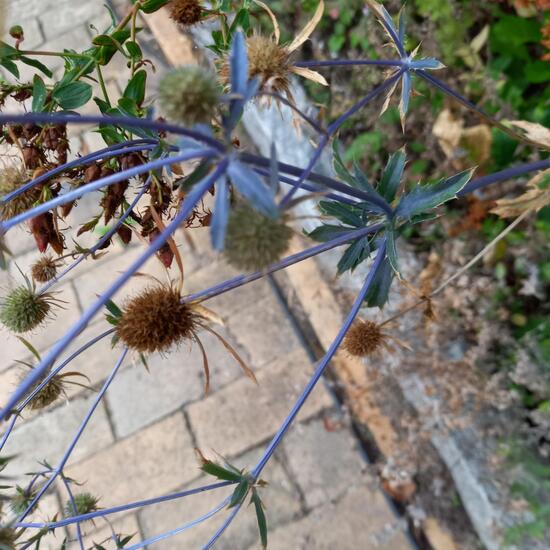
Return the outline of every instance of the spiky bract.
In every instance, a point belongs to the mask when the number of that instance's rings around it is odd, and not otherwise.
[[[226,258],[230,264],[239,269],[248,270],[261,270],[280,259],[288,248],[290,240],[293,234],[292,229],[286,225],[283,218],[272,219],[253,209],[248,203],[243,203],[232,210],[228,222],[224,253]]]
[[[159,98],[162,109],[169,119],[188,125],[210,122],[220,97],[220,90],[215,78],[208,70],[198,66],[190,65],[169,71],[161,81],[159,87]]]
[[[0,312],[0,322],[8,329],[16,333],[23,333],[34,329],[44,322],[51,310],[52,302],[51,294],[39,294],[30,286],[21,285],[10,292],[2,302]]]
[[[184,340],[193,338],[193,333],[198,321],[199,317],[189,305],[180,302],[181,298],[179,293],[175,289],[158,286],[147,289],[129,301],[125,306],[117,327],[117,334],[121,341],[131,349],[141,353],[146,353],[158,351],[165,351]]]
[[[29,505],[37,494],[37,490],[32,490],[29,492],[25,489],[18,486],[16,489],[16,493],[10,499],[10,507],[13,513],[19,516],[25,512]],[[0,550],[2,549],[1,543],[0,545]]]

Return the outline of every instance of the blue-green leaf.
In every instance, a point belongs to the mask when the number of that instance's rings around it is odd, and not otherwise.
[[[386,227],[386,233],[385,231],[387,249],[386,251],[388,260],[390,264],[396,275],[400,278],[401,276],[399,267],[398,262],[398,257],[397,253],[396,242],[398,235],[393,226],[389,224]]]
[[[361,216],[362,210],[354,206],[334,201],[319,201],[318,208],[322,214],[336,218],[345,224],[356,227],[362,227],[366,224]]]
[[[391,155],[382,174],[380,182],[377,189],[380,195],[387,201],[391,203],[395,198],[399,188],[402,178],[406,160],[406,154],[403,148],[397,152]]]
[[[252,491],[251,501],[254,505],[255,509],[262,547],[265,550],[267,547],[267,522],[262,502],[260,498],[256,489],[254,488]]]
[[[371,250],[368,237],[363,237],[353,242],[351,246],[347,248],[337,266],[338,273],[341,274],[349,270],[353,271],[362,262],[369,257]]]
[[[396,215],[405,218],[410,218],[425,212],[438,206],[452,199],[456,198],[457,194],[461,191],[471,178],[475,169],[470,169],[443,180],[433,185],[418,185],[410,192],[401,199],[396,211]]]
[[[230,198],[228,184],[224,174],[216,184],[215,203],[210,229],[212,246],[216,250],[223,250],[225,241],[226,231],[230,210]]]
[[[249,480],[245,478],[241,480],[235,489],[231,497],[230,502],[228,507],[231,508],[242,502],[246,496],[250,488],[250,484]]]
[[[365,297],[365,302],[368,307],[378,307],[382,309],[388,300],[389,293],[394,275],[394,271],[387,257],[387,255],[380,263],[374,274],[372,283]]]
[[[341,236],[352,231],[352,228],[338,225],[325,224],[317,227],[307,234],[309,237],[318,242],[326,242]]]

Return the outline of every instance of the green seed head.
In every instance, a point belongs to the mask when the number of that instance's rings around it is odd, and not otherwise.
[[[72,517],[93,512],[98,510],[98,501],[100,500],[91,494],[86,492],[74,495],[74,507],[72,501],[69,499],[66,503],[64,511],[66,517]],[[76,506],[76,512],[74,511]]]
[[[248,203],[243,203],[232,210],[229,219],[227,230],[224,254],[228,262],[236,268],[249,271],[261,270],[280,259],[287,250],[293,233],[291,228],[286,225],[284,219],[272,219],[256,211]]]
[[[188,125],[207,122],[212,118],[214,110],[218,104],[220,93],[215,77],[207,70],[199,66],[186,66],[168,72],[161,81],[159,87],[159,98],[161,106],[169,119]]]
[[[19,516],[24,513],[36,495],[37,491],[28,492],[24,489],[18,486],[16,489],[16,494],[10,498],[10,507],[13,513]],[[2,548],[0,544],[0,549]]]
[[[3,301],[0,311],[0,322],[8,329],[16,333],[22,333],[27,332],[37,327],[45,321],[51,309],[51,297],[46,294],[37,294],[33,288],[22,285],[11,291]]]

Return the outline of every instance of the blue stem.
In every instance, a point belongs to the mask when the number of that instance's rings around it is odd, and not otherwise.
[[[337,247],[368,234],[377,232],[385,226],[381,223],[364,228],[352,231],[330,241],[315,246],[285,258],[261,271],[246,275],[239,275],[200,292],[183,297],[183,301],[188,302],[201,301],[213,298],[219,295],[259,279],[269,274],[280,270],[329,250]]]
[[[188,490],[139,501],[75,516],[58,521],[49,523],[30,522],[16,523],[13,527],[20,528],[55,529],[76,523],[94,519],[118,513],[179,499],[205,492],[233,485],[236,482],[228,481],[224,481]]]
[[[116,281],[101,295],[99,299],[86,310],[78,321],[67,331],[63,337],[54,344],[48,353],[18,387],[10,397],[7,404],[0,412],[0,420],[5,419],[17,404],[42,377],[51,364],[55,361],[60,354],[84,328],[87,324],[101,309],[110,298],[140,269],[142,265],[162,247],[166,241],[178,228],[191,213],[196,204],[226,170],[228,160],[224,158],[213,172],[193,187],[184,200],[179,212],[170,223],[148,247]]]
[[[97,161],[123,155],[130,153],[153,149],[157,142],[154,140],[137,140],[130,142],[130,141],[107,148],[76,159],[53,169],[30,181],[21,187],[9,193],[0,199],[0,203],[6,203],[33,187],[40,184],[57,175],[79,166],[90,164]],[[135,144],[135,146],[128,146],[128,144]]]
[[[257,479],[291,425],[296,416],[302,407],[326,369],[335,354],[363,304],[365,297],[373,282],[375,274],[380,264],[386,256],[386,245],[384,241],[380,246],[375,259],[368,275],[355,301],[351,310],[342,327],[323,358],[319,364],[310,380],[292,408],[290,412],[266,449],[260,460],[252,471],[252,476]]]
[[[167,158],[159,159],[101,178],[63,194],[13,217],[2,223],[0,227],[4,232],[15,226],[39,215],[49,211],[56,207],[76,200],[88,193],[133,177],[145,173],[158,169],[171,164],[199,158],[204,158],[213,157],[216,153],[210,149],[194,149],[182,154]]]
[[[232,522],[242,507],[244,499],[234,507],[229,515],[224,522],[207,543],[207,544],[203,546],[202,550],[210,550],[228,527]]]
[[[105,382],[102,388],[94,400],[70,445],[65,452],[58,465],[49,478],[28,506],[24,513],[20,516],[19,521],[23,521],[26,516],[31,512],[37,503],[49,488],[55,480],[61,473],[89,422],[108,388],[114,379],[124,360],[128,352],[128,348],[124,348],[111,373]]]
[[[61,477],[63,484],[64,484],[68,494],[72,509],[73,509],[73,514],[77,514],[78,510],[74,496],[71,489],[68,481],[62,473]],[[80,523],[77,523],[76,526],[77,533],[77,537],[79,544],[81,550],[84,550],[84,547],[80,525]]]
[[[200,517],[177,528],[156,536],[150,538],[129,547],[125,550],[138,550],[147,546],[168,538],[185,531],[211,518],[225,508],[230,503],[230,497],[228,497],[207,513]]]
[[[81,255],[78,259],[68,266],[40,289],[37,293],[42,294],[50,289],[55,284],[75,268],[88,257],[100,249],[118,230],[132,212],[141,198],[150,186],[152,177],[150,175],[145,183],[130,205],[115,223],[95,245],[85,253]]]
[[[294,63],[295,66],[307,68],[320,67],[356,66],[366,65],[369,66],[396,67],[403,67],[403,60],[357,60],[341,59],[339,60],[331,60],[309,61],[301,61]]]

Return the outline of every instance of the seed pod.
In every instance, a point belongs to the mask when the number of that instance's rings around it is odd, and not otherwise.
[[[41,165],[41,161],[43,156],[41,152],[37,148],[33,146],[25,146],[22,150],[23,159],[28,169],[33,169],[37,168]]]
[[[128,245],[131,241],[132,237],[132,231],[129,227],[125,225],[122,225],[118,228],[117,233],[118,235],[124,244]]]
[[[164,243],[157,253],[158,256],[163,265],[167,268],[170,268],[173,262],[174,254],[168,243]],[[152,243],[160,235],[160,231],[158,229],[154,229],[149,235],[149,241]]]
[[[101,176],[101,167],[96,164],[92,164],[85,169],[84,176],[85,182],[88,183],[98,180]]]
[[[293,234],[292,229],[285,224],[284,218],[272,219],[258,212],[247,203],[243,203],[232,210],[228,222],[224,253],[225,257],[230,264],[239,269],[250,271],[262,270],[281,258],[289,247],[290,240]]]
[[[215,78],[208,70],[198,66],[185,66],[168,72],[161,81],[159,87],[159,103],[169,119],[188,125],[209,122],[219,101],[220,91]]]
[[[170,17],[177,22],[185,26],[192,26],[201,21],[201,19],[203,8],[201,4],[198,0],[172,0],[170,7]]]
[[[126,304],[121,318],[117,326],[117,334],[122,342],[131,349],[143,353],[159,351],[166,351],[171,347],[193,337],[193,332],[196,327],[198,318],[189,305],[180,303],[180,294],[171,288],[153,287],[145,290]]]

